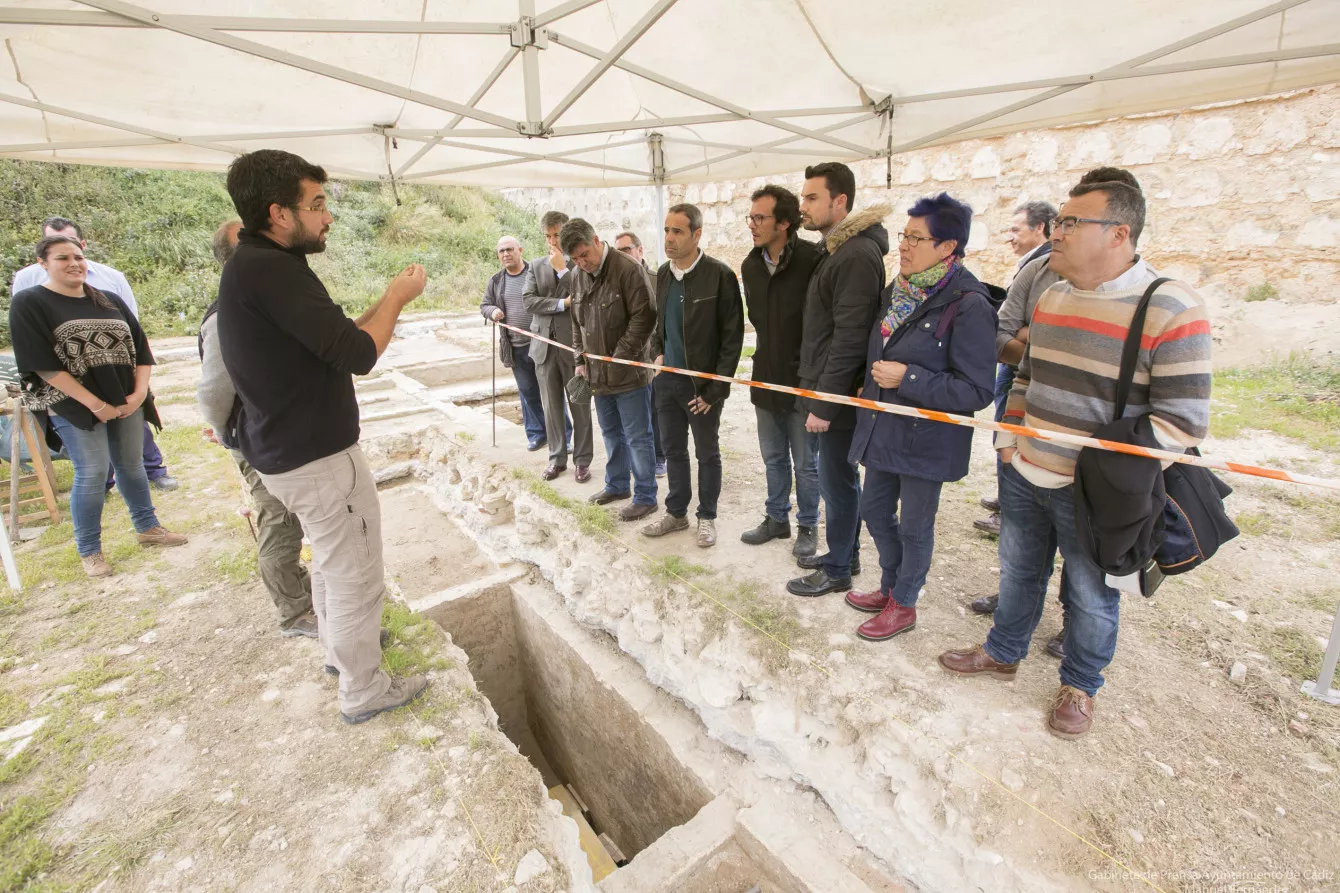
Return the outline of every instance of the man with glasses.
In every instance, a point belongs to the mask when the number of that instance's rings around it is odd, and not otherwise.
[[[808,282],[821,254],[817,244],[797,237],[801,218],[797,196],[783,187],[769,183],[753,193],[748,225],[755,246],[740,267],[749,319],[757,334],[752,380],[794,387],[799,385],[799,362]],[[804,429],[808,412],[794,396],[751,387],[750,394],[755,410],[760,450],[766,471],[767,492],[764,520],[740,536],[743,543],[754,545],[791,537],[790,514],[793,470],[795,482],[798,534],[791,553],[798,558],[813,556],[817,551],[819,487],[814,435]]]
[[[1145,199],[1130,174],[1110,169],[1090,174],[1075,187],[1052,225],[1050,266],[1061,279],[1041,296],[1031,318],[1028,347],[1021,358],[1004,417],[1009,423],[1085,436],[1112,421],[1124,342],[1137,304],[1157,274],[1135,251],[1145,220]],[[1057,546],[1065,562],[1063,592],[1069,617],[1058,690],[1048,717],[1048,729],[1062,738],[1077,738],[1091,729],[1095,696],[1116,648],[1120,593],[1080,546],[1076,536],[1073,486],[1077,447],[998,432],[995,443],[1004,466],[1001,476],[1000,594],[993,627],[982,646],[942,654],[938,662],[952,673],[1014,679],[1040,617]],[[1125,417],[1148,416],[1156,440],[1162,448],[1181,451],[1197,444],[1207,435],[1211,378],[1211,329],[1205,302],[1187,284],[1170,280],[1159,286],[1149,305]]]
[[[332,217],[324,187],[327,172],[294,154],[267,149],[241,155],[230,164],[226,185],[244,227],[220,279],[217,320],[219,349],[240,403],[234,428],[238,447],[270,493],[298,518],[312,544],[311,597],[328,672],[339,675],[339,707],[345,723],[363,723],[381,712],[404,706],[424,691],[427,681],[422,675],[393,679],[381,669],[380,623],[384,590],[380,507],[371,468],[359,446],[359,415],[352,375],[367,375],[391,341],[399,313],[425,289],[425,269],[413,263],[393,279],[382,297],[356,320],[346,317],[309,266],[306,255],[323,252]]]
[[[654,288],[653,273],[645,259],[645,250],[643,244],[637,234],[631,231],[624,231],[617,235],[614,243],[616,250],[628,256],[639,263]],[[659,478],[667,475],[666,458],[662,446],[658,415],[653,406],[652,419],[653,444],[655,456],[655,475]]]
[[[522,330],[530,330],[532,323],[532,313],[527,307],[523,294],[530,266],[524,259],[520,242],[514,236],[503,236],[495,247],[502,268],[489,279],[480,307],[482,317],[493,322],[503,322]],[[535,363],[530,354],[531,338],[511,329],[498,327],[499,357],[504,366],[511,369],[518,388],[528,449],[533,452],[548,444],[542,395]],[[566,435],[563,452],[566,457]]]

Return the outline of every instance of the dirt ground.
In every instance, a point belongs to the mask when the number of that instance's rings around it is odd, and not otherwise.
[[[523,889],[560,890],[570,881],[536,820],[544,795],[529,767],[491,724],[459,652],[431,624],[394,610],[385,619],[395,638],[386,662],[395,671],[429,670],[434,682],[421,706],[351,730],[336,717],[334,687],[313,641],[278,637],[270,604],[258,580],[234,471],[224,453],[199,441],[193,403],[194,363],[164,365],[155,382],[170,425],[161,442],[183,489],[155,496],[166,525],[192,534],[190,546],[142,555],[130,542],[120,502],[109,499],[107,545],[119,575],[89,584],[70,563],[69,523],[19,550],[31,588],[0,603],[0,729],[47,717],[22,752],[0,761],[0,890],[504,890],[523,855],[536,849],[552,868]],[[983,847],[1085,890],[1340,890],[1340,711],[1299,695],[1299,683],[1315,674],[1339,595],[1340,496],[1237,476],[1229,505],[1244,534],[1195,574],[1169,580],[1152,600],[1126,599],[1117,653],[1098,701],[1095,730],[1077,742],[1058,741],[1043,727],[1057,668],[1040,646],[1059,625],[1059,607],[1050,600],[1032,654],[1014,683],[949,678],[933,662],[942,649],[980,642],[990,622],[965,608],[973,596],[994,591],[998,572],[993,541],[970,528],[994,482],[990,451],[979,436],[969,478],[945,488],[937,528],[937,548],[916,631],[884,645],[861,642],[851,634],[861,619],[835,596],[801,601],[781,589],[796,572],[786,543],[747,547],[737,537],[761,518],[764,482],[750,403],[739,394],[727,401],[722,440],[727,468],[715,550],[697,550],[687,540],[650,542],[623,526],[616,534],[705,587],[730,585],[795,648],[834,661],[865,681],[870,702],[901,706],[899,719],[948,754],[935,770],[946,780],[951,808]],[[483,572],[488,563],[407,486],[384,492],[388,570],[399,588],[416,594],[444,588]],[[1338,458],[1263,431],[1205,445],[1207,453],[1305,468],[1315,476],[1340,477]],[[604,451],[597,445],[596,479],[584,488],[560,478],[557,492],[577,497],[598,486]],[[866,538],[862,584],[876,585],[875,549]],[[538,473],[545,457],[525,455]]]
[[[104,546],[118,573],[102,581],[86,581],[76,562],[68,521],[18,550],[28,589],[0,600],[0,730],[34,718],[44,721],[19,754],[5,758],[14,741],[0,742],[0,890],[135,891],[493,891],[509,887],[520,859],[534,849],[548,868],[524,889],[554,891],[571,883],[540,823],[545,794],[530,766],[488,721],[492,712],[465,669],[465,658],[433,624],[400,608],[388,609],[383,622],[393,635],[384,663],[392,673],[428,672],[431,688],[412,708],[351,728],[337,716],[335,689],[315,640],[279,637],[275,611],[258,577],[235,467],[219,447],[202,443],[193,404],[195,363],[162,365],[155,383],[169,425],[159,440],[181,490],[153,495],[163,523],[192,535],[187,547],[143,553],[131,542],[124,506],[114,495],[107,500]],[[391,580],[416,592],[452,585],[487,562],[473,554],[450,520],[430,508],[410,486],[382,493],[388,519],[386,559]]]

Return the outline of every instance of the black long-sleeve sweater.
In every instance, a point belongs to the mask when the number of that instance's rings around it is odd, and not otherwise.
[[[352,376],[370,373],[377,359],[376,343],[333,301],[301,251],[283,248],[264,236],[240,231],[238,250],[224,268],[219,287],[218,333],[222,358],[242,404],[237,429],[240,448],[247,461],[264,475],[288,472],[352,446],[359,440],[359,416]]]

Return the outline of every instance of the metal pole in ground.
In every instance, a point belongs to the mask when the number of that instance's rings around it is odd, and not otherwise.
[[[1317,680],[1304,682],[1301,687],[1302,693],[1333,706],[1340,706],[1340,691],[1332,687],[1338,659],[1340,659],[1340,604],[1338,604],[1328,644]]]
[[[492,430],[492,446],[496,448],[496,399],[497,395],[496,384],[497,346],[496,321],[491,321],[492,342],[491,349],[492,362],[491,367],[491,394]]]

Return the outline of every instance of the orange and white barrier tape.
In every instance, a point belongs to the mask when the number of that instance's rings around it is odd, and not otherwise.
[[[589,359],[673,373],[777,392],[886,413],[987,430],[1008,432],[1019,436],[1083,447],[1094,448],[1298,484],[1340,491],[1340,481],[1300,474],[1272,468],[1159,449],[1006,423],[908,406],[888,404],[877,401],[714,374],[584,352],[532,332],[497,321],[496,325]]]

